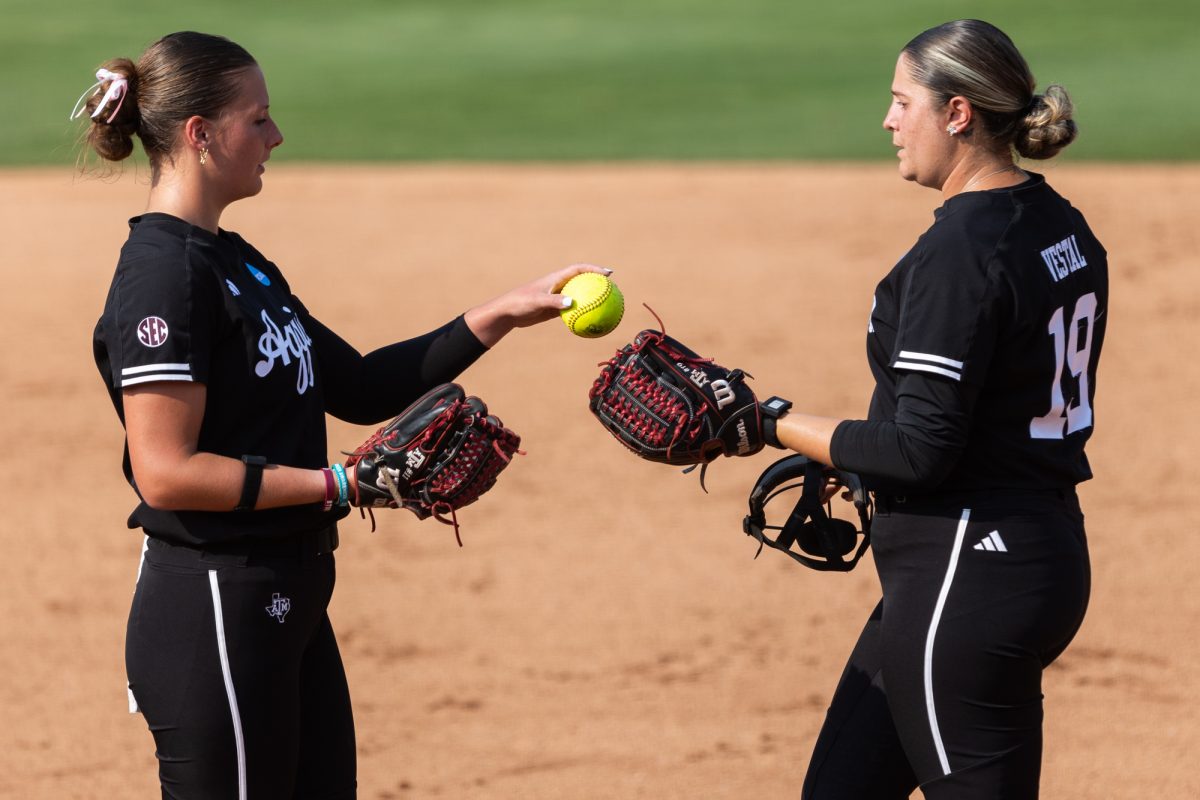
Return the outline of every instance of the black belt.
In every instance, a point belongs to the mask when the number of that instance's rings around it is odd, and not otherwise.
[[[901,512],[919,513],[924,510],[936,508],[1001,507],[1026,501],[1037,503],[1054,502],[1077,506],[1078,504],[1074,487],[1053,489],[993,489],[905,494],[882,492],[872,492],[876,509],[882,513]]]
[[[192,551],[195,556],[232,557],[239,560],[250,558],[291,558],[304,559],[331,553],[340,545],[336,524],[324,528],[299,534],[277,538],[240,539],[235,541],[206,543],[202,545],[171,542],[156,537],[153,533],[149,534],[149,546],[157,550],[175,550]]]

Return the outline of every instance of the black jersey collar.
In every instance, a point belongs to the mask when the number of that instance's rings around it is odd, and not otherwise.
[[[1045,184],[1045,179],[1042,174],[1024,170],[1029,175],[1028,179],[1016,185],[980,191],[961,193],[950,198],[934,211],[935,219],[940,220],[946,215],[969,203],[980,200],[988,201],[1004,195],[1016,195],[1017,193],[1039,188]]]
[[[142,224],[153,228],[159,228],[199,239],[203,241],[215,242],[227,239],[227,233],[224,229],[218,228],[218,233],[214,234],[206,229],[192,224],[183,219],[164,212],[149,212],[130,218],[128,222],[131,230]]]

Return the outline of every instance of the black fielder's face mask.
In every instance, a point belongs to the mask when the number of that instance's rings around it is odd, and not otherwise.
[[[775,462],[760,476],[749,496],[749,513],[743,520],[743,531],[758,540],[760,546],[755,557],[767,546],[782,552],[804,566],[820,571],[849,571],[858,563],[869,545],[871,506],[869,496],[856,475],[836,470],[802,456],[794,455]],[[795,506],[782,525],[767,524],[766,506],[773,498],[796,489],[802,490]],[[829,503],[822,500],[831,493],[848,492],[861,526],[832,516]],[[779,531],[773,539],[768,531]]]

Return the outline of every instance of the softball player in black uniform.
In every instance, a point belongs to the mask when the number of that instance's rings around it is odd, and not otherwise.
[[[122,59],[109,62],[81,106],[93,118],[88,140],[101,157],[117,161],[131,153],[133,134],[141,138],[153,168],[148,212],[133,219],[94,338],[94,357],[127,434],[123,471],[141,500],[127,523],[146,532],[146,546],[128,624],[126,658],[132,704],[139,706],[155,738],[163,798],[347,798],[355,796],[355,736],[345,673],[326,610],[333,587],[337,523],[346,513],[347,488],[327,466],[325,413],[360,424],[374,424],[394,415],[431,387],[454,378],[510,330],[554,318],[568,300],[554,293],[572,274],[601,268],[574,264],[476,307],[431,333],[362,355],[310,314],[272,262],[237,234],[218,228],[219,215],[230,202],[259,193],[266,159],[283,138],[269,115],[265,81],[255,61],[241,47],[220,37],[184,32],[163,37],[135,63]]]
[[[865,626],[838,685],[808,768],[804,798],[907,798],[919,785],[926,798],[1034,798],[1038,793],[1041,754],[1042,670],[1064,650],[1082,623],[1089,592],[1089,565],[1082,517],[1073,487],[1092,476],[1083,449],[1094,427],[1093,399],[1107,313],[1107,254],[1079,213],[1038,175],[1017,168],[1012,154],[1046,159],[1075,138],[1069,101],[1060,86],[1036,96],[1031,73],[1009,38],[988,23],[970,20],[941,25],[914,39],[899,56],[885,128],[894,136],[902,177],[941,191],[945,199],[931,226],[876,288],[868,329],[867,356],[876,384],[867,421],[847,421],[789,413],[777,422],[778,438],[793,450],[861,475],[877,499],[871,539],[884,596]]]

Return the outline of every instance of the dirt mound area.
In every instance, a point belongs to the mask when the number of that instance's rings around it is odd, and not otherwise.
[[[747,490],[771,455],[715,464],[703,494],[694,475],[637,460],[608,437],[586,410],[586,394],[599,363],[640,329],[656,325],[644,301],[691,347],[751,373],[760,395],[782,394],[813,413],[862,417],[870,394],[863,339],[874,285],[930,223],[939,196],[898,180],[891,164],[859,166],[757,165],[270,167],[262,197],[233,206],[222,220],[278,263],[313,313],[363,350],[426,331],[512,285],[575,260],[611,265],[627,300],[626,320],[608,339],[575,339],[557,322],[514,333],[460,379],[521,435],[528,454],[503,474],[495,490],[459,515],[465,547],[457,548],[450,528],[400,512],[378,514],[377,533],[355,515],[344,521],[333,610],[355,702],[363,798],[780,798],[797,796],[809,753],[845,657],[879,591],[869,558],[849,576],[813,573],[770,551],[753,561],[755,546],[740,530]],[[141,718],[126,714],[122,640],[142,539],[123,524],[135,498],[120,474],[122,434],[92,362],[89,342],[130,216],[145,208],[146,179],[78,180],[67,170],[6,172],[0,204],[6,286],[0,296],[3,476],[9,508],[0,578],[4,594],[0,744],[0,796],[19,798],[157,797],[153,742]],[[1200,548],[1186,503],[1197,485],[1195,409],[1200,369],[1187,353],[1200,311],[1197,229],[1200,170],[1191,166],[1050,168],[1049,180],[1084,212],[1111,254],[1111,317],[1095,407],[1098,427],[1089,450],[1097,479],[1081,487],[1093,557],[1094,587],[1089,615],[1074,645],[1047,673],[1044,796],[1057,798],[1196,797],[1200,783],[1190,759],[1200,750],[1196,625],[1200,607],[1191,572]],[[331,459],[370,431],[330,422]]]

